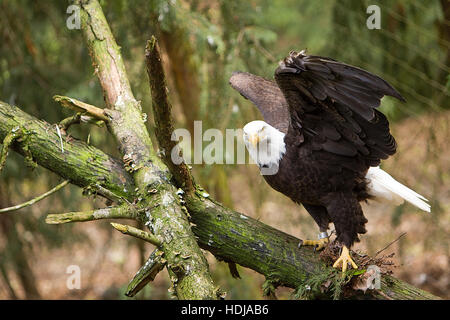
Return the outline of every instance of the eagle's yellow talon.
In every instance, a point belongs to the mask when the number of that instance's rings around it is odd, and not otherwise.
[[[321,238],[323,239],[315,240],[302,240],[304,241],[300,244],[302,245],[311,246],[315,246],[316,251],[317,250],[321,250],[324,249],[327,244],[329,243],[329,239],[327,238]]]
[[[334,268],[339,268],[340,263],[342,263],[342,272],[344,272],[347,270],[347,266],[349,262],[355,270],[356,269],[359,268],[358,267],[354,261],[352,259],[350,255],[349,250],[346,246],[343,246],[342,252],[340,256],[335,262],[333,265]]]

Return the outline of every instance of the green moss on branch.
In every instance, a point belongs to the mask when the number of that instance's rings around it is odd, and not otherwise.
[[[56,126],[37,119],[16,107],[0,101],[0,140],[2,140],[15,128],[26,131],[27,138],[11,144],[10,148],[24,156],[29,156],[40,165],[58,174],[64,179],[83,188],[90,187],[95,191],[98,185],[120,197],[130,197],[135,187],[132,178],[123,168],[122,162],[109,156],[100,150],[79,140],[60,132],[64,151],[62,153],[61,142]]]
[[[98,220],[105,219],[138,219],[138,211],[136,208],[129,205],[122,205],[124,206],[110,207],[99,209],[80,212],[72,212],[57,214],[49,214],[46,218],[46,223],[51,224],[61,224],[77,222],[82,222]]]
[[[215,290],[206,260],[197,244],[186,217],[182,210],[176,194],[177,189],[170,183],[168,170],[154,152],[151,140],[141,114],[140,105],[133,96],[118,45],[115,41],[98,1],[75,1],[81,8],[82,30],[98,76],[106,98],[107,105],[110,109],[105,112],[109,118],[108,127],[116,140],[120,151],[133,177],[137,189],[140,207],[154,207],[146,222],[151,226],[150,231],[162,240],[161,249],[164,253],[173,284],[176,290],[177,297],[181,299],[215,299]],[[179,257],[179,251],[188,257],[184,259]],[[152,189],[157,189],[156,193],[147,193]]]

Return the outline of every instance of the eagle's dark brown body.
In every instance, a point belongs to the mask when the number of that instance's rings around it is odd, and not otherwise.
[[[262,175],[271,187],[289,197],[295,202],[304,206],[316,222],[321,231],[326,231],[330,222],[334,223],[338,236],[337,240],[348,246],[352,245],[354,241],[358,241],[358,233],[366,233],[364,225],[367,221],[358,202],[369,198],[366,188],[367,184],[364,177],[367,171],[357,172],[350,170],[339,165],[332,166],[324,164],[318,164],[309,144],[296,145],[297,137],[293,135],[287,135],[285,139],[286,147],[286,152],[280,162],[277,173],[273,175]]]
[[[273,175],[263,175],[267,182],[276,190],[284,194],[297,203],[302,204],[315,220],[322,231],[326,231],[329,223],[334,222],[338,241],[349,247],[358,239],[358,234],[366,232],[364,225],[368,221],[364,216],[359,202],[369,198],[365,177],[369,167],[379,165],[381,159],[385,159],[396,152],[396,143],[389,130],[389,124],[385,116],[376,109],[384,95],[389,95],[404,101],[400,94],[384,80],[364,70],[324,57],[306,55],[304,52],[291,52],[289,56],[281,62],[275,73],[275,82],[247,73],[234,73],[230,80],[230,84],[259,108],[266,122],[285,134],[286,151],[279,164],[278,172]]]

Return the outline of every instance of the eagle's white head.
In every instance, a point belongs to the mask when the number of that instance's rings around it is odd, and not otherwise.
[[[243,139],[252,160],[257,163],[260,168],[266,168],[277,167],[286,150],[284,139],[285,134],[263,121],[256,120],[258,121],[253,121],[245,125],[243,129]]]

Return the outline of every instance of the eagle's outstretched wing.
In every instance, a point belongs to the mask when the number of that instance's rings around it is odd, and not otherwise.
[[[385,159],[396,152],[396,143],[389,131],[389,124],[385,116],[375,109],[380,105],[381,98],[385,95],[392,96],[404,101],[403,97],[391,86],[385,81],[379,77],[359,68],[345,64],[329,58],[306,55],[303,51],[299,53],[293,52],[281,62],[275,73],[275,80],[283,93],[288,104],[292,129],[300,133],[300,138],[311,143],[313,150],[336,155],[363,159],[367,166],[379,165],[380,159]]]
[[[242,96],[251,101],[256,105],[262,114],[264,121],[284,133],[287,133],[289,122],[289,115],[288,106],[283,94],[278,86],[275,82],[263,78],[246,72],[234,72],[229,81],[231,86],[239,92]]]

